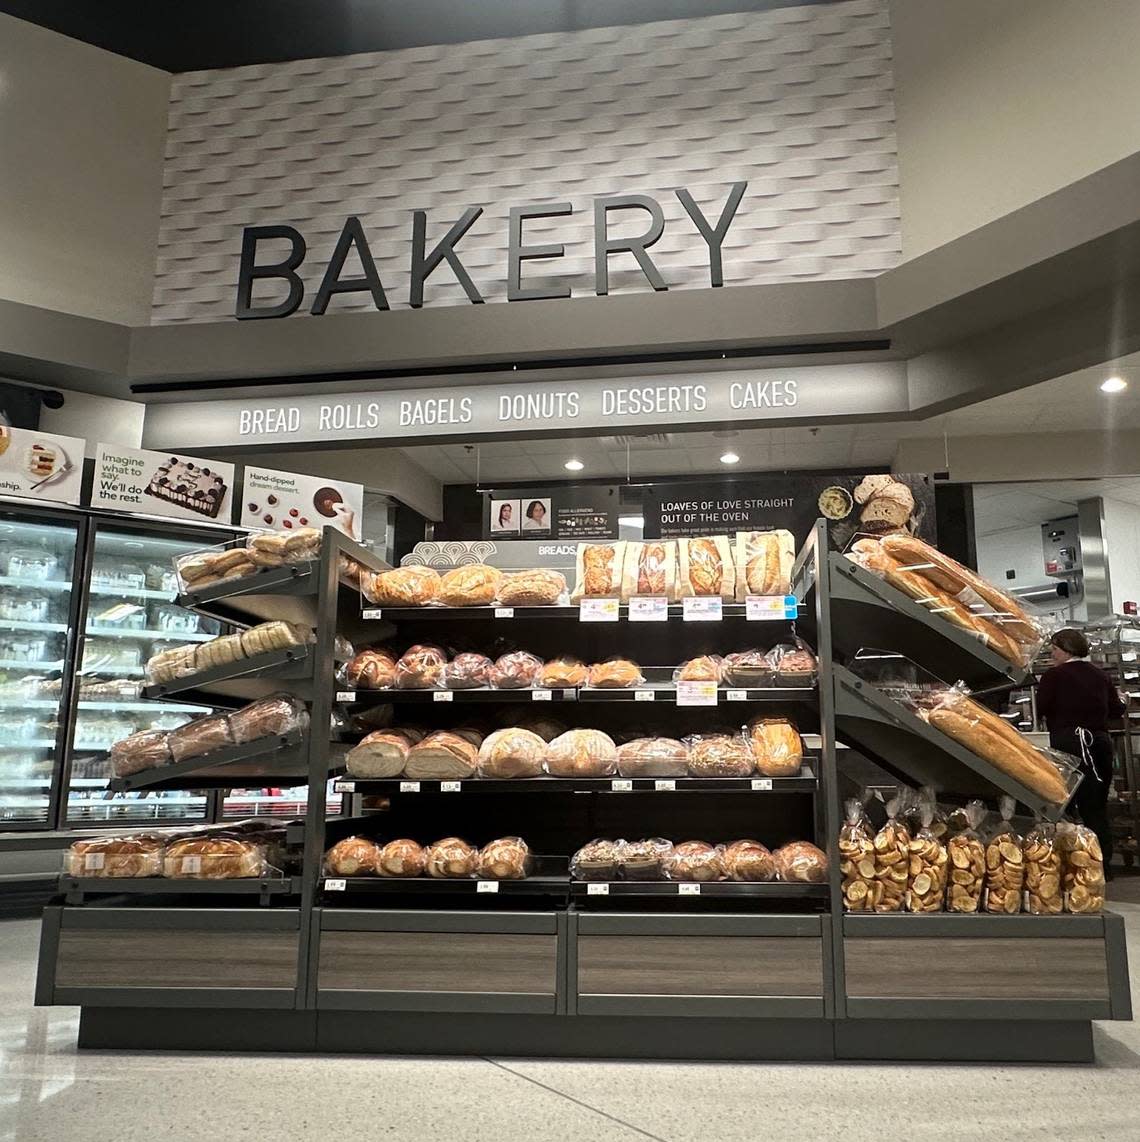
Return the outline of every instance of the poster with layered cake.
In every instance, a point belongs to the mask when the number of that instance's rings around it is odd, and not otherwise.
[[[343,481],[248,466],[244,468],[240,525],[253,529],[287,532],[300,528],[333,526],[354,540],[360,541],[363,512],[363,485]]]
[[[86,441],[81,438],[45,433],[35,429],[14,428],[0,423],[0,496],[9,496],[46,502],[76,504],[80,502]]]
[[[100,443],[97,450],[90,506],[147,515],[226,524],[231,522],[234,466],[219,461],[170,453],[128,448]]]

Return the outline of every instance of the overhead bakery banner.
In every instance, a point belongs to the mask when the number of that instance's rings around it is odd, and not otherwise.
[[[571,541],[586,539],[616,538],[618,531],[619,492],[616,486],[558,484],[529,489],[510,488],[484,493],[484,539],[553,539]]]
[[[363,486],[338,480],[246,466],[243,474],[240,522],[242,526],[286,532],[301,527],[334,527],[353,539],[360,540],[363,520]]]
[[[80,502],[85,450],[86,443],[84,439],[0,425],[0,494],[36,500],[73,504]]]
[[[97,450],[90,506],[142,514],[190,520],[230,523],[235,470],[232,464],[181,454],[134,449],[100,443]]]
[[[933,482],[925,475],[823,473],[811,475],[759,476],[694,483],[660,483],[645,489],[643,504],[644,536],[651,539],[732,533],[739,530],[788,529],[795,537],[798,548],[817,519],[828,519],[831,547],[841,551],[858,535],[880,535],[907,530],[933,543],[937,540]]]

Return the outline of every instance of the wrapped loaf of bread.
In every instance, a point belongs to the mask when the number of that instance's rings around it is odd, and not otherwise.
[[[828,870],[828,862],[826,854],[811,842],[797,841],[786,844],[774,851],[772,855],[778,879],[783,882],[808,883],[826,883]]]
[[[264,877],[268,871],[263,847],[256,842],[236,837],[214,836],[202,838],[193,838],[176,841],[166,847],[163,862],[163,875],[168,878],[181,879],[239,879]]]
[[[476,874],[480,879],[507,880],[525,879],[529,872],[530,854],[528,846],[522,839],[515,837],[507,837],[491,841],[481,849],[477,857]]]
[[[714,537],[689,538],[678,540],[679,566],[679,593],[680,597],[695,596],[720,596],[723,601],[732,601],[736,591],[736,575],[730,543],[726,535]]]
[[[665,873],[668,879],[676,881],[697,882],[707,882],[723,880],[726,874],[723,847],[712,845],[702,841],[687,841],[674,845],[665,867]]]
[[[560,572],[548,569],[533,569],[509,574],[503,577],[498,590],[497,602],[504,606],[555,606],[566,596],[567,586],[565,578]]]
[[[615,657],[593,665],[589,669],[587,685],[592,688],[603,688],[610,689],[631,688],[644,684],[645,680],[639,666],[627,658]]]
[[[424,606],[436,601],[440,595],[441,579],[437,571],[431,568],[422,566],[408,566],[373,574],[366,573],[361,576],[361,589],[365,597],[372,605],[382,607],[413,607]]]
[[[377,875],[380,848],[371,839],[358,836],[350,836],[334,844],[327,852],[325,858],[326,875],[337,877],[351,877]]]
[[[356,653],[343,668],[343,683],[346,688],[353,690],[378,690],[392,687],[396,679],[396,660],[388,651],[373,649],[365,649]]]
[[[431,689],[441,685],[447,660],[446,654],[440,647],[418,644],[408,649],[395,664],[394,673],[396,689]]]
[[[627,603],[632,597],[663,597],[671,601],[677,599],[676,566],[676,543],[672,541],[626,542],[621,584],[621,600]]]
[[[795,558],[795,542],[791,532],[785,530],[736,532],[735,539],[736,596],[737,602],[744,602],[748,595],[771,596],[787,596],[791,588],[791,573]]]
[[[242,744],[273,736],[281,736],[294,731],[309,728],[309,714],[303,702],[293,695],[285,693],[276,693],[253,702],[229,714],[229,727],[235,743]]]
[[[618,749],[617,766],[620,776],[630,778],[660,778],[681,777],[687,775],[688,749],[684,742],[674,739],[655,737],[651,738],[639,738],[622,744]]]
[[[404,769],[405,777],[415,780],[460,780],[470,778],[475,775],[480,743],[480,739],[473,730],[436,730],[410,748]]]
[[[539,777],[543,774],[547,743],[532,731],[516,727],[495,731],[484,740],[479,750],[477,763],[479,775],[485,778],[506,779]]]
[[[542,660],[526,651],[515,651],[500,656],[488,672],[488,682],[493,689],[524,689],[533,687],[543,667]]]
[[[478,859],[478,851],[458,837],[447,837],[430,846],[426,853],[426,868],[429,875],[436,878],[467,878],[475,875]]]
[[[493,668],[492,660],[482,654],[466,652],[458,654],[443,669],[443,685],[450,690],[464,690],[486,687],[489,683]]]
[[[587,685],[588,669],[580,660],[571,656],[561,655],[545,663],[540,672],[537,681],[538,687],[551,689],[564,688],[577,688]]]
[[[733,842],[724,849],[724,866],[729,880],[744,882],[764,882],[776,880],[776,866],[772,854],[766,846],[755,840],[746,839]]]
[[[720,682],[724,660],[718,655],[700,655],[686,661],[674,671],[674,682],[681,681],[701,681]]]
[[[424,733],[417,729],[403,728],[381,729],[370,733],[348,752],[345,759],[346,770],[350,776],[365,779],[388,779],[401,775],[404,771],[411,748],[423,740]]]
[[[545,760],[546,771],[553,776],[571,778],[591,778],[613,776],[617,766],[617,747],[611,738],[603,732],[595,729],[573,729],[559,736],[548,745]]]
[[[803,742],[797,730],[786,718],[755,718],[748,724],[748,735],[757,772],[768,777],[794,777],[799,775],[803,759]]]
[[[620,597],[625,549],[624,540],[607,543],[579,543],[576,559],[576,583],[570,601],[575,605],[584,597]]]
[[[377,860],[377,874],[384,877],[417,877],[423,874],[426,868],[427,858],[426,850],[413,840],[402,838],[387,842],[380,850]]]
[[[735,777],[748,777],[753,774],[755,764],[750,746],[741,735],[712,734],[708,735],[694,735],[686,740],[689,748],[688,773],[694,777],[714,778]]]
[[[210,715],[205,717],[197,718],[170,732],[168,742],[172,758],[175,763],[195,758],[234,744],[234,740],[227,717],[220,715]]]
[[[441,580],[438,599],[444,605],[454,607],[485,606],[493,603],[504,575],[498,569],[485,564],[472,564],[459,567],[445,573]]]
[[[161,876],[163,869],[164,840],[160,835],[138,833],[132,835],[91,838],[74,842],[67,851],[65,866],[67,874],[74,877],[111,878],[136,878]]]
[[[259,624],[242,633],[240,637],[242,651],[247,658],[279,650],[307,645],[313,641],[313,632],[311,628],[279,620]],[[206,650],[223,639],[218,639],[201,645],[200,650]]]
[[[650,838],[645,840],[617,842],[617,874],[624,879],[634,881],[653,881],[663,879],[673,852],[673,846],[670,841],[660,838]]]
[[[172,759],[167,730],[143,730],[112,744],[109,753],[111,771],[115,777],[124,777],[150,769],[170,764]]]

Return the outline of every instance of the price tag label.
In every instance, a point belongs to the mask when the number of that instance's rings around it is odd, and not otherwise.
[[[634,596],[629,599],[628,617],[630,622],[664,622],[668,620],[668,599],[663,596]]]
[[[420,792],[420,781],[401,781],[400,784],[399,789],[401,793],[416,793]]]
[[[653,702],[655,699],[655,692],[651,690],[638,689],[634,693],[634,700],[637,702]]]
[[[356,696],[354,691],[337,691],[335,697],[336,702],[341,703],[350,703],[355,701]]]
[[[533,702],[552,701],[552,691],[549,689],[537,689],[532,691],[531,698]]]
[[[499,881],[489,881],[481,880],[476,882],[476,893],[481,894],[489,893],[494,894],[499,892]]]
[[[181,872],[184,874],[200,874],[202,866],[202,857],[198,855],[183,857],[181,861]]]
[[[676,706],[716,706],[718,702],[718,685],[716,681],[683,681],[676,682]]]
[[[433,694],[433,702],[452,702],[454,697],[453,691],[438,691]]]
[[[619,618],[619,600],[615,598],[583,598],[579,607],[579,621],[584,622],[617,622]]]
[[[723,617],[723,602],[719,596],[700,596],[698,597],[684,597],[683,602],[683,621],[721,621]]]
[[[726,700],[732,702],[741,702],[747,700],[747,691],[739,689],[729,689],[726,694]]]
[[[354,793],[356,788],[354,781],[340,781],[335,783],[334,788],[334,792],[345,793]]]
[[[497,619],[510,619],[514,617],[514,607],[496,607],[494,611],[494,617]]]
[[[104,869],[105,863],[105,854],[101,853],[87,853],[84,857],[84,871],[99,871]]]
[[[615,792],[625,792],[632,791],[633,787],[632,779],[612,779],[611,784],[611,790]]]
[[[325,890],[330,892],[335,891],[346,891],[346,880],[342,878],[334,878],[324,880],[324,886]]]
[[[701,891],[701,887],[700,883],[695,883],[682,882],[677,885],[678,895],[700,895]]]
[[[609,896],[609,884],[605,882],[590,882],[587,886],[587,896]]]
[[[772,779],[768,778],[761,778],[751,780],[751,787],[753,791],[771,791],[773,787]]]
[[[456,793],[461,791],[462,785],[461,781],[452,780],[450,781],[440,781],[440,793]]]
[[[362,612],[362,617],[366,620],[378,620],[382,618],[382,608],[365,608]]]
[[[676,787],[676,782],[672,779],[655,779],[654,786],[655,791],[675,791]]]
[[[746,621],[774,621],[797,618],[798,613],[798,603],[795,595],[767,596],[750,595],[746,597]]]

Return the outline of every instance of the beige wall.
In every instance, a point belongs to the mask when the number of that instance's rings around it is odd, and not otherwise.
[[[904,259],[912,258],[1140,150],[1140,69],[1135,65],[1140,38],[1140,1],[1126,0],[891,0]]]
[[[165,73],[0,13],[0,298],[130,325],[148,323],[160,208],[170,76]]]

